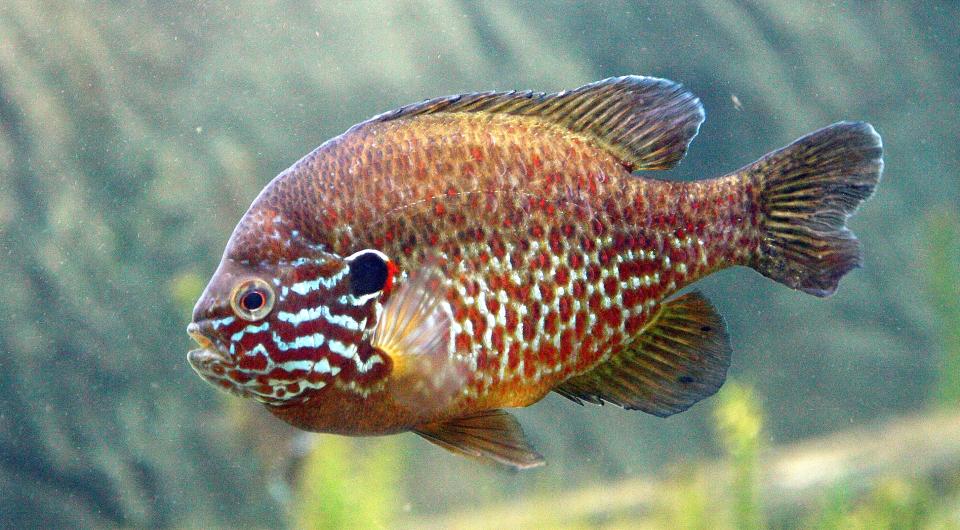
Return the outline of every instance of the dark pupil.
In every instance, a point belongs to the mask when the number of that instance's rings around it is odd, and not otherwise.
[[[373,293],[382,290],[387,280],[388,272],[387,263],[377,254],[373,252],[369,252],[360,255],[353,259],[349,265],[350,269],[351,291],[353,295],[360,296]]]
[[[241,300],[242,307],[246,310],[250,311],[254,311],[262,307],[265,301],[264,295],[258,291],[251,291],[243,296]]]

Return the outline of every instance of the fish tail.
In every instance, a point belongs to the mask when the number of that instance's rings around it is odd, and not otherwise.
[[[759,205],[759,247],[749,264],[762,274],[789,287],[821,297],[833,295],[842,276],[863,263],[859,240],[846,226],[846,221],[856,210],[859,204],[871,196],[880,178],[883,166],[881,139],[870,124],[862,122],[840,122],[806,135],[787,146],[764,157],[741,171],[757,188]]]

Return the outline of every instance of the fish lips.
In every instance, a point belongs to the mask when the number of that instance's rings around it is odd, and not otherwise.
[[[224,388],[222,384],[225,380],[224,376],[227,369],[233,365],[232,360],[229,355],[220,350],[210,338],[203,332],[203,328],[193,321],[187,328],[188,333],[201,348],[189,350],[187,357],[189,364],[204,380],[219,388]]]

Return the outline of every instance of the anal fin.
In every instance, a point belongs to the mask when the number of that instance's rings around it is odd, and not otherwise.
[[[553,390],[580,404],[587,402],[598,404],[606,402],[664,417],[686,410],[695,403],[715,393],[723,385],[730,362],[731,348],[722,318],[708,300],[698,292],[692,292],[662,304],[646,326],[625,349],[586,373],[569,379]]]
[[[490,410],[467,416],[419,426],[413,431],[426,439],[454,453],[504,465],[518,470],[541,466],[545,464],[544,458],[534,450],[527,440],[519,423],[511,414],[502,410]]]

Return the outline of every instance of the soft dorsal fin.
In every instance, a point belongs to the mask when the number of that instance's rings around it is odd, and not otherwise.
[[[626,349],[588,372],[569,379],[554,390],[581,405],[584,401],[599,404],[608,402],[630,409],[638,409],[658,416],[665,417],[685,410],[695,403],[715,393],[723,384],[730,361],[731,348],[722,318],[706,298],[697,292],[691,292],[663,304],[647,325]]]
[[[529,444],[518,421],[505,410],[490,410],[467,416],[419,426],[413,431],[426,439],[452,452],[482,460],[493,462],[517,469],[524,469],[541,466],[546,462]]]
[[[650,77],[626,76],[605,79],[573,90],[550,94],[526,91],[472,93],[437,98],[406,106],[377,116],[361,125],[439,113],[498,113],[539,118],[580,134],[614,155],[630,170],[668,169],[677,164],[682,158],[704,119],[704,113],[700,100],[678,84],[668,80]]]

